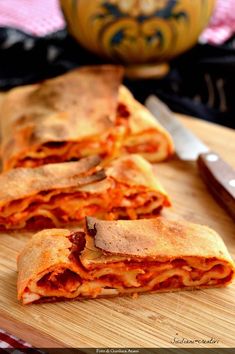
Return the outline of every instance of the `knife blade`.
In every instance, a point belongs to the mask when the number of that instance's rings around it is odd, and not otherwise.
[[[147,99],[145,103],[146,106],[159,122],[172,136],[175,146],[176,153],[181,160],[188,161],[197,161],[197,165],[201,176],[211,193],[217,201],[230,215],[235,222],[235,170],[222,159],[217,153],[210,151],[210,149],[178,120],[166,105],[155,96],[151,95]]]
[[[156,118],[160,123],[171,135],[173,139],[175,147],[176,152],[180,159],[192,161],[197,159],[199,154],[204,153],[209,151],[208,147],[204,144],[194,135],[186,128],[181,124],[177,118],[175,118],[173,114],[167,106],[155,96],[149,96],[146,102],[146,107],[153,113]]]

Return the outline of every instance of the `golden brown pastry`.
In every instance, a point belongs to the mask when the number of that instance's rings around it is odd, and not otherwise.
[[[133,219],[153,216],[158,214],[162,207],[170,205],[168,196],[156,179],[151,166],[145,159],[138,155],[128,155],[115,160],[103,170],[99,169],[100,158],[96,156],[84,158],[79,161],[45,165],[35,168],[19,168],[8,171],[0,175],[0,228],[12,229],[23,228],[29,228],[38,229],[48,227],[57,227],[67,224],[78,223],[87,215],[93,215],[107,219]]]
[[[144,107],[135,100],[128,90],[120,86],[123,72],[122,67],[109,65],[84,67],[77,69],[58,77],[44,81],[40,83],[12,89],[6,96],[3,102],[1,112],[3,169],[7,170],[17,167],[36,167],[44,164],[77,160],[83,157],[98,154],[103,158],[105,162],[127,152],[140,153],[151,161],[157,161],[164,160],[172,154],[173,150],[172,141],[168,133],[164,130]]]
[[[88,217],[86,231],[72,232],[66,229],[54,229],[42,231],[33,236],[19,256],[18,263],[18,297],[24,304],[55,301],[102,297],[150,292],[160,292],[209,288],[226,286],[231,282],[234,276],[234,264],[222,240],[216,232],[205,226],[197,225],[184,221],[170,221],[162,218],[138,220],[104,221]]]
[[[168,133],[158,122],[148,109],[136,100],[131,93],[125,86],[121,86],[119,90],[119,105],[125,107],[126,107],[126,116],[129,112],[128,121],[128,127],[129,133],[125,135],[121,149],[121,153],[137,153],[141,155],[151,162],[157,162],[162,161],[171,156],[173,152],[173,144],[171,138]]]

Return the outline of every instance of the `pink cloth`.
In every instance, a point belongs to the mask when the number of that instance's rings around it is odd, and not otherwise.
[[[217,0],[217,2],[215,10],[208,27],[203,33],[200,40],[204,42],[208,42],[212,44],[218,44],[218,45],[223,43],[235,34],[235,0]]]
[[[31,345],[16,337],[0,329],[0,352],[3,352],[4,349],[18,348],[19,350],[18,352],[19,354],[24,352],[24,349],[32,348],[32,346]],[[22,350],[22,351],[20,350],[21,348]],[[36,351],[35,352],[36,354]]]
[[[6,26],[15,27],[31,34],[39,36],[43,36],[54,31],[61,29],[65,26],[65,22],[62,14],[59,7],[59,1],[55,0],[0,0],[0,26]]]
[[[51,32],[61,29],[66,25],[59,7],[59,0],[0,0],[0,26],[13,26],[38,36],[43,36]],[[232,36],[235,32],[235,0],[217,0],[217,6],[208,28],[205,30],[200,38],[201,42],[207,42],[215,44],[221,44]]]

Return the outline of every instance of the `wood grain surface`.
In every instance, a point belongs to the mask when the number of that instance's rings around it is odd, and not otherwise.
[[[235,347],[235,284],[223,289],[211,289],[200,291],[142,295],[136,299],[126,298],[117,298],[23,306],[16,301],[16,257],[31,234],[14,232],[10,234],[0,234],[0,327],[39,347],[74,347],[78,348],[91,347],[217,347]],[[195,164],[182,162],[175,158],[170,161],[155,165],[154,170],[162,183],[172,197],[173,207],[163,214],[171,218],[182,218],[195,222],[209,225],[220,233],[233,257],[235,257],[235,225],[226,213],[216,203],[208,192],[200,178]],[[235,167],[235,131],[185,117],[181,120],[204,141],[212,149],[220,154],[224,159]],[[182,338],[195,340],[191,344],[179,343]]]

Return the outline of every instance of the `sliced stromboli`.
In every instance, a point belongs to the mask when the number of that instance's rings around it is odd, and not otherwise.
[[[44,81],[38,84],[30,85],[13,89],[7,94],[2,106],[2,141],[3,163],[4,170],[16,167],[35,167],[43,164],[61,162],[96,154],[104,154],[113,149],[113,143],[116,139],[113,135],[113,127],[115,123],[116,111],[118,96],[118,89],[121,81],[123,70],[118,66],[93,66],[77,69],[58,77]]]
[[[98,156],[84,158],[79,161],[45,165],[35,168],[19,168],[11,170],[0,175],[0,227],[8,229],[27,228],[38,229],[48,227],[59,227],[63,225],[81,222],[85,216],[93,215],[106,219],[133,219],[153,216],[158,214],[162,207],[170,205],[168,196],[154,176],[151,165],[140,156],[136,155],[128,155],[115,160],[106,168],[101,170],[99,166],[100,160]]]
[[[172,154],[173,150],[171,138],[146,110],[145,108],[136,102],[128,90],[120,86],[123,72],[120,66],[104,65],[79,68],[63,75],[37,84],[16,88],[10,91],[4,99],[1,112],[3,169],[7,170],[17,167],[34,167],[49,163],[69,161],[96,154],[101,155],[105,162],[126,152],[140,152],[152,161],[163,160]],[[124,141],[126,146],[122,148]]]
[[[45,230],[38,233],[28,242],[18,259],[18,297],[24,304],[33,303],[101,297],[151,292],[159,292],[200,289],[226,286],[231,282],[234,276],[234,264],[222,240],[216,232],[205,226],[197,225],[184,221],[170,221],[162,218],[143,220],[104,221],[93,218],[87,218],[87,230],[75,232],[63,229],[57,229]]]
[[[137,153],[141,155],[151,162],[155,162],[162,161],[172,155],[173,151],[173,143],[168,133],[158,122],[148,109],[136,100],[131,93],[125,86],[121,86],[119,90],[119,105],[123,110],[123,116],[126,115],[128,122],[128,127],[129,133],[125,135],[121,149],[121,153]]]

